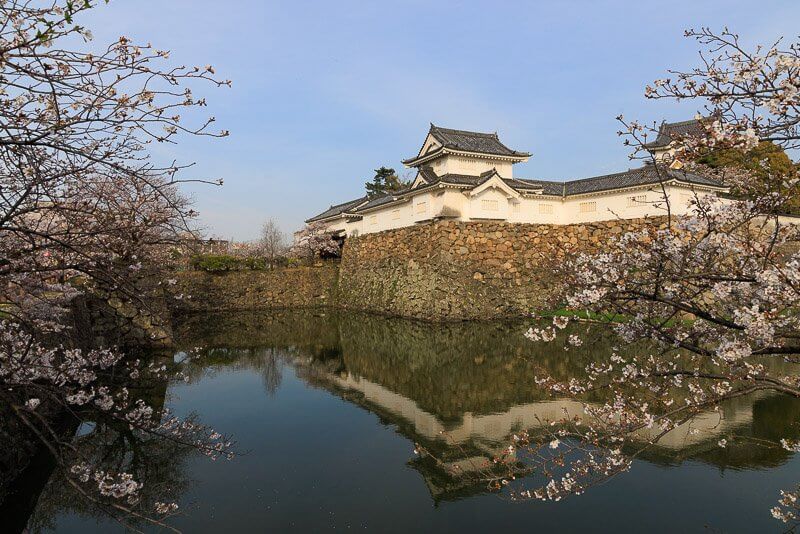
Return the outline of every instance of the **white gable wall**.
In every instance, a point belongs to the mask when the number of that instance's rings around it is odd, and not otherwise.
[[[418,157],[442,145],[429,133],[418,155]]]
[[[469,210],[467,214],[471,220],[491,219],[508,220],[510,210],[508,195],[502,190],[495,188],[488,188],[475,195],[469,196]]]
[[[513,174],[512,163],[507,161],[450,155],[445,155],[429,163],[436,174],[440,176],[446,174],[459,174],[475,176],[494,169],[504,178],[512,178]]]

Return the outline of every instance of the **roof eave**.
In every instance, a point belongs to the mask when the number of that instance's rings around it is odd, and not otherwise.
[[[592,196],[612,192],[621,192],[637,190],[648,189],[661,184],[668,185],[678,184],[691,187],[721,192],[727,192],[730,188],[723,186],[719,186],[695,182],[687,180],[681,180],[677,178],[671,178],[662,182],[656,181],[619,187],[611,187],[589,191],[570,193],[565,193],[564,197],[569,197]]]
[[[402,164],[407,167],[415,167],[444,155],[470,156],[490,159],[511,161],[515,163],[527,161],[533,154],[523,152],[519,152],[512,154],[496,154],[481,152],[477,152],[461,150],[457,150],[445,147],[441,147],[435,151],[425,154],[425,155],[407,159],[402,161]]]
[[[673,181],[679,184],[684,185],[712,190],[727,193],[730,191],[730,187],[728,186],[703,183],[695,182],[688,180],[682,180],[678,178],[673,178]]]
[[[337,214],[326,217],[320,217],[318,216],[307,219],[304,221],[307,225],[313,222],[327,222],[334,219],[338,218],[343,217],[344,213],[343,212]]]
[[[386,207],[393,206],[404,203],[410,201],[411,196],[402,195],[403,196],[392,201],[365,209],[361,210],[356,213],[348,214],[355,216],[360,216],[365,213],[369,213]]]

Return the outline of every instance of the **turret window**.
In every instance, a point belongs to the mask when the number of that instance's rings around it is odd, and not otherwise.
[[[482,200],[481,204],[484,211],[499,211],[499,202],[496,200],[491,200],[485,199],[487,200]]]
[[[627,197],[627,207],[637,207],[642,205],[646,203],[646,195],[642,194],[643,195],[635,195]]]

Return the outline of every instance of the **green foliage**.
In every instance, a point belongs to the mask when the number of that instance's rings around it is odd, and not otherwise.
[[[387,168],[383,166],[375,170],[375,175],[372,182],[366,182],[365,186],[368,196],[372,197],[388,193],[396,192],[406,187],[406,183],[400,180],[393,168]]]
[[[787,200],[785,208],[788,212],[800,214],[800,187],[797,183],[789,187],[785,185],[786,180],[797,176],[799,166],[793,162],[782,148],[770,142],[761,142],[758,146],[748,151],[737,149],[726,149],[716,150],[700,158],[699,162],[713,168],[734,168],[743,169],[751,172],[757,183],[751,184],[746,196],[760,196],[773,192],[783,194]],[[743,194],[739,191],[732,190],[733,194]]]
[[[264,270],[269,268],[269,264],[266,259],[262,258],[245,258],[240,260],[241,269],[242,268],[249,270]]]
[[[200,254],[192,257],[191,264],[194,269],[209,272],[224,272],[237,270],[241,267],[243,259],[228,255]]]
[[[192,269],[215,273],[243,270],[254,270],[252,271],[266,270],[278,267],[285,267],[289,265],[289,261],[283,257],[271,262],[267,258],[259,257],[242,257],[230,255],[216,254],[199,254],[192,257],[190,262]]]

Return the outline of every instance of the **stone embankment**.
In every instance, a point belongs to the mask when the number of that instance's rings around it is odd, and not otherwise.
[[[338,262],[326,262],[316,267],[289,267],[272,270],[254,271],[236,271],[224,273],[211,273],[196,271],[180,272],[176,277],[177,283],[170,288],[174,310],[181,312],[231,311],[258,310],[278,308],[299,308],[335,305],[335,296],[339,273]]]
[[[343,252],[336,302],[340,307],[431,320],[466,320],[518,317],[558,305],[557,294],[564,284],[564,266],[568,256],[581,252],[600,252],[611,237],[648,225],[660,227],[665,221],[641,220],[624,220],[571,225],[518,224],[498,222],[460,222],[446,221],[394,230],[348,239]]]
[[[196,272],[181,273],[173,290],[181,298],[175,301],[177,311],[215,311],[326,306],[437,321],[511,318],[525,316],[536,310],[548,309],[558,305],[557,296],[565,281],[564,267],[569,255],[581,252],[600,252],[611,237],[647,226],[662,226],[663,220],[625,220],[560,226],[493,222],[460,222],[446,221],[365,235],[347,239],[340,264],[327,262],[320,266],[277,269],[273,271],[242,271],[219,274]]]

